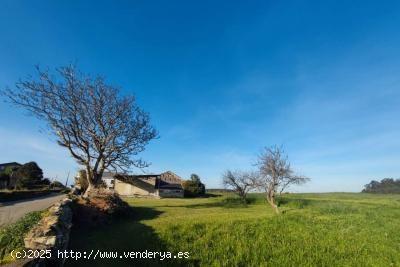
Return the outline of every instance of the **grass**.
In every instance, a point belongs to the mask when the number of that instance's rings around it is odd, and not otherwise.
[[[286,194],[280,201],[281,215],[275,215],[270,207],[265,202],[261,194],[252,194],[249,203],[245,205],[227,195],[217,197],[198,199],[126,199],[135,211],[135,219],[121,219],[110,225],[88,229],[72,229],[70,248],[76,251],[89,251],[94,248],[109,251],[138,251],[151,250],[170,251],[174,253],[187,251],[191,254],[189,260],[157,261],[148,260],[140,263],[148,265],[232,266],[400,266],[400,195],[381,195],[341,193],[329,194]],[[83,265],[110,266],[132,265],[136,260],[130,261],[104,259],[95,261],[82,260],[78,261],[66,260],[69,266]]]
[[[24,237],[34,225],[36,225],[43,216],[45,212],[43,211],[36,211],[27,214],[16,222],[12,224],[0,228],[0,264],[8,263],[13,261],[10,255],[11,250],[19,251],[24,249],[24,243],[23,239]]]

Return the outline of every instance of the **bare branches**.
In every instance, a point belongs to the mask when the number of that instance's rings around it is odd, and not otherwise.
[[[66,66],[57,69],[54,76],[47,70],[36,67],[37,73],[36,79],[31,77],[25,80],[20,80],[16,85],[15,89],[6,89],[2,93],[7,96],[10,102],[27,110],[38,118],[47,122],[49,127],[57,137],[57,144],[67,148],[72,156],[80,164],[90,169],[91,176],[88,183],[96,184],[101,179],[101,175],[106,168],[127,171],[131,166],[142,167],[149,165],[140,159],[132,158],[144,150],[149,141],[157,137],[157,132],[150,124],[150,116],[136,105],[135,98],[131,96],[123,97],[119,96],[119,89],[105,83],[102,77],[92,77],[81,73],[73,66]]]
[[[291,185],[300,185],[305,183],[310,180],[309,178],[297,175],[294,174],[287,156],[284,151],[282,147],[273,146],[275,147],[267,147],[262,151],[258,157],[258,160],[256,164],[259,168],[260,175],[259,182],[258,186],[266,191],[267,196],[267,200],[275,210],[278,214],[279,212],[275,198],[278,191],[280,195],[285,189]]]
[[[247,197],[248,192],[255,188],[256,188],[258,181],[258,177],[259,177],[258,173],[254,172],[233,171],[227,170],[223,175],[223,184],[225,188],[231,189],[238,194],[240,198],[244,201],[246,200],[246,195]]]

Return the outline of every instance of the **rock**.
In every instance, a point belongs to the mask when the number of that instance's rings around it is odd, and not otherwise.
[[[60,249],[65,249],[68,245],[70,229],[72,225],[72,211],[70,207],[71,200],[67,199],[63,199],[63,200],[53,205],[48,211],[48,215],[42,218],[39,222],[35,227],[31,229],[24,239],[25,248],[34,250],[49,249],[53,250]]]

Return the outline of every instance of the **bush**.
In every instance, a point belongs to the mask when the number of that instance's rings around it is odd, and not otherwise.
[[[75,226],[82,227],[91,227],[94,225],[92,224],[101,225],[110,223],[116,219],[121,218],[128,217],[132,215],[131,211],[132,211],[131,207],[116,194],[100,189],[95,189],[89,192],[89,197],[85,199],[81,198],[75,198],[74,205],[72,206],[73,210],[73,222]]]
[[[194,197],[201,196],[205,195],[205,186],[201,181],[199,176],[195,174],[191,174],[191,179],[183,182],[182,185],[184,192],[185,197]]]

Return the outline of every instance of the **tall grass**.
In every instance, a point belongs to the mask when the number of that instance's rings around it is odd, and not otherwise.
[[[132,220],[121,220],[110,226],[83,232],[74,228],[71,240],[71,249],[82,250],[94,248],[125,251],[151,249],[159,249],[173,252],[186,251],[190,253],[190,261],[158,262],[145,262],[149,264],[207,266],[400,266],[400,196],[338,193],[336,194],[292,194],[283,196],[279,201],[282,214],[276,216],[261,195],[252,194],[249,203],[244,204],[228,196],[204,199],[127,199],[134,208],[137,217]],[[109,261],[104,260],[95,262],[85,261],[76,262],[66,261],[71,265],[132,265],[134,261],[121,262],[117,260]]]
[[[33,226],[37,224],[42,217],[44,212],[40,211],[36,211],[27,214],[16,222],[12,224],[0,228],[0,263],[6,263],[12,261],[12,259],[9,254],[12,250],[16,250],[16,251],[20,250],[24,248],[24,242],[23,238]]]

